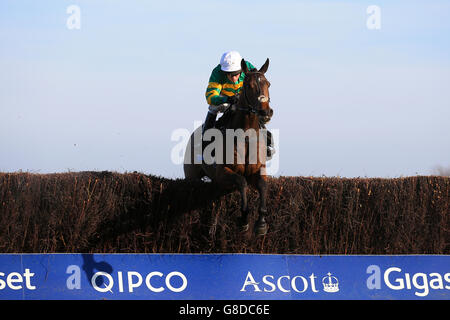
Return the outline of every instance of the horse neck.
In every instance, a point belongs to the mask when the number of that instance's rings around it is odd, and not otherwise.
[[[253,113],[249,113],[241,110],[237,110],[231,122],[231,128],[234,129],[243,129],[244,131],[251,128],[257,130],[255,131],[259,131],[259,119],[257,115]]]
[[[243,129],[244,131],[251,128],[259,131],[259,118],[256,114],[244,111],[244,110],[237,109],[235,113],[234,119],[231,121],[233,129]],[[247,102],[245,96],[246,98],[245,88],[242,88],[237,106],[240,108],[248,108]]]

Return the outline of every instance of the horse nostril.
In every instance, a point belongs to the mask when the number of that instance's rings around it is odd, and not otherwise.
[[[273,110],[271,107],[269,110],[269,115],[271,118],[273,114]]]
[[[261,115],[265,116],[266,117],[270,116],[270,110],[268,109],[265,109],[261,110]]]

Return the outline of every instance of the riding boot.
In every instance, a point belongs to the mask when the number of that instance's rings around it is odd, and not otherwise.
[[[204,133],[209,129],[213,128],[215,125],[217,113],[214,113],[210,111],[208,111],[205,121],[203,125],[202,134],[202,154],[206,146],[211,142],[203,140]]]

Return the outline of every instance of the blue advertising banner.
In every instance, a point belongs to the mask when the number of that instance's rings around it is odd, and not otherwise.
[[[323,299],[330,300],[349,299],[353,300],[370,299],[450,299],[450,255],[349,256],[339,255],[323,256],[289,255],[227,254],[0,254],[0,299],[40,299],[122,299],[245,300],[272,300]]]

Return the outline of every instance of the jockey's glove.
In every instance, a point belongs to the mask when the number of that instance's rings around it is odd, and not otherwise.
[[[238,97],[235,95],[231,96],[228,96],[227,100],[227,104],[228,103],[231,105],[235,105],[238,101]]]

